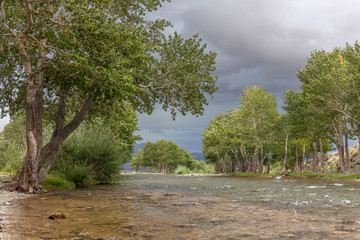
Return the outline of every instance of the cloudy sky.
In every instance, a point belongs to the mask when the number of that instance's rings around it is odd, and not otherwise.
[[[162,139],[175,141],[182,147],[192,152],[201,151],[201,134],[209,123],[210,119],[220,112],[224,112],[239,105],[238,97],[244,87],[252,85],[260,85],[278,97],[278,104],[282,104],[282,92],[288,89],[299,89],[299,82],[296,76],[297,69],[304,67],[306,57],[315,49],[321,49],[330,50],[337,46],[344,46],[347,42],[351,44],[360,39],[360,1],[355,0],[222,0],[172,0],[171,4],[167,3],[156,13],[172,22],[176,30],[188,38],[197,32],[207,44],[209,49],[218,53],[217,62],[217,70],[215,74],[219,76],[218,85],[219,89],[213,99],[209,99],[209,103],[203,116],[197,118],[189,115],[184,117],[177,117],[176,121],[172,121],[170,114],[158,108],[151,116],[147,115],[139,115],[139,132],[146,141],[154,141]]]
[[[209,103],[203,116],[197,118],[190,115],[177,117],[176,121],[172,121],[170,113],[157,108],[151,116],[147,115],[139,116],[139,133],[147,141],[154,141],[163,139],[175,141],[182,147],[192,152],[201,151],[201,134],[208,125],[210,119],[220,112],[224,112],[239,105],[238,97],[244,87],[252,85],[261,85],[278,97],[278,104],[282,104],[282,92],[288,89],[299,89],[299,82],[296,77],[297,68],[303,68],[306,58],[312,50],[317,49],[331,50],[334,46],[344,46],[346,42],[353,43],[360,38],[360,1],[356,0],[223,0],[172,0],[171,4],[167,2],[156,14],[171,21],[175,29],[186,37],[191,37],[194,33],[199,33],[204,42],[208,43],[208,49],[218,53],[217,62],[217,70],[215,74],[219,76],[218,85],[219,89],[213,99],[209,99]],[[0,131],[8,120],[3,118],[0,122]]]

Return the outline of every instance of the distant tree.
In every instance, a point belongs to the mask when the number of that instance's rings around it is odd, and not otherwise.
[[[154,170],[156,169],[159,172],[164,173],[169,172],[173,172],[179,166],[184,166],[192,170],[197,167],[196,161],[197,162],[189,152],[179,147],[176,142],[169,141],[163,140],[159,140],[154,143],[148,142],[146,144],[143,151],[142,163],[138,166],[145,166],[149,167]],[[132,164],[136,165],[138,159],[137,157],[132,160]]]
[[[144,163],[143,162],[143,157],[144,151],[141,149],[139,149],[134,155],[131,160],[130,165],[131,166],[136,169],[136,172],[138,172],[140,167],[142,167]]]

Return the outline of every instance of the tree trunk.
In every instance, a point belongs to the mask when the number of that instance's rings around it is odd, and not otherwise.
[[[343,172],[345,171],[344,160],[344,147],[342,142],[337,145],[339,156],[339,166],[338,170],[339,172]]]
[[[321,137],[319,140],[320,146],[320,168],[322,173],[324,173],[324,163],[325,165],[324,160],[324,156],[323,145]]]
[[[220,156],[217,156],[217,163],[218,173],[222,173],[222,172],[221,161],[220,163],[221,159]]]
[[[259,156],[258,147],[256,147],[255,150],[253,157],[253,168],[252,172],[254,173],[258,173],[260,163],[259,165]]]
[[[296,146],[295,155],[295,172],[300,172],[300,166],[298,152],[298,146]]]
[[[305,167],[306,153],[306,146],[304,143],[303,147],[302,160],[300,166],[301,164],[301,173],[304,173],[305,171]]]
[[[92,98],[89,97],[80,111],[72,121],[64,127],[56,124],[52,138],[49,143],[42,147],[42,134],[37,138],[41,138],[40,149],[35,137],[31,130],[27,135],[30,136],[28,141],[28,152],[25,158],[23,169],[18,178],[14,183],[11,189],[29,193],[37,193],[42,191],[38,184],[46,180],[47,175],[56,158],[60,146],[64,141],[84,120],[86,116],[93,106]],[[63,123],[64,115],[57,116],[57,123]],[[59,102],[58,115],[61,104],[61,99]],[[62,121],[58,119],[62,117]]]
[[[282,170],[284,175],[288,175],[288,172],[286,166],[287,162],[287,158],[288,144],[288,139],[289,135],[288,132],[286,136],[285,147],[285,154],[283,162],[283,168]]]
[[[236,148],[232,150],[234,154],[236,162],[236,165],[235,172],[242,172],[242,169],[241,162],[239,154],[238,149],[237,150]]]
[[[268,175],[270,173],[271,159],[271,154],[273,153],[269,152],[268,155],[267,169],[266,172]]]
[[[318,156],[317,143],[315,140],[313,143],[313,163],[312,161],[313,165],[312,163],[313,167],[313,173],[319,172],[318,171]]]
[[[360,159],[360,124],[357,125],[357,130],[358,144],[358,157],[357,155],[358,162]]]
[[[344,149],[343,132],[342,124],[341,119],[338,124],[338,145],[337,143],[338,148],[339,158],[339,167],[340,172],[344,172],[345,171],[344,160]]]
[[[345,150],[346,166],[346,171],[350,171],[350,158],[349,154],[348,137],[348,131],[346,119],[345,120],[344,132],[345,138]]]
[[[43,71],[42,67],[44,61],[45,53],[43,49],[39,48],[37,64],[37,72],[36,82],[32,69],[31,60],[26,51],[24,43],[25,35],[20,33],[20,36],[17,40],[19,50],[19,54],[22,59],[25,71],[26,79],[26,95],[27,93],[26,102],[26,131],[27,153],[25,157],[21,173],[20,174],[15,181],[10,184],[10,189],[28,193],[36,193],[41,192],[37,175],[37,170],[39,165],[42,143],[42,129],[43,83]]]
[[[64,127],[62,126],[65,116],[65,99],[59,101],[58,111],[56,125],[51,139],[49,143],[45,145],[42,149],[40,158],[41,162],[40,166],[38,170],[39,183],[43,182],[46,178],[49,171],[54,163],[58,153],[59,147],[72,132],[75,131],[84,120],[88,113],[93,107],[93,102],[92,97],[88,97],[82,108],[72,121]]]
[[[259,165],[259,169],[258,173],[259,175],[263,174],[263,170],[264,156],[264,151],[263,146],[261,146],[260,151],[260,156]]]

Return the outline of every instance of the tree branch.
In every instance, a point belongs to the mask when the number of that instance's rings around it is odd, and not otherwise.
[[[86,101],[83,106],[82,108],[72,121],[69,123],[59,131],[57,133],[55,137],[51,139],[51,141],[42,148],[41,153],[41,160],[43,160],[47,158],[47,156],[50,156],[52,152],[57,150],[63,141],[81,124],[84,120],[88,113],[93,107],[93,99],[90,95]]]
[[[23,31],[24,35],[29,35],[32,30],[34,25],[32,13],[31,15],[31,6],[29,0],[23,0],[23,4],[24,6],[27,19],[27,24],[28,22],[27,28]]]
[[[10,32],[10,34],[6,34],[6,36],[12,36],[16,37],[17,36],[16,32],[9,27],[6,23],[6,17],[5,8],[6,0],[2,0],[1,5],[1,15],[2,13],[1,23],[5,29],[9,32]],[[3,35],[2,32],[1,35]]]

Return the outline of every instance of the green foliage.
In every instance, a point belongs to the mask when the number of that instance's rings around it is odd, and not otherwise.
[[[13,142],[3,142],[1,143],[0,144],[0,168],[1,170],[12,174],[18,172],[21,168],[26,152],[26,149],[23,147],[18,147],[20,146]]]
[[[47,177],[47,179],[41,184],[49,191],[61,189],[68,189],[75,188],[75,183],[69,181],[59,176],[51,174],[50,173]]]
[[[192,172],[197,173],[215,173],[215,168],[214,164],[210,163],[206,163],[202,161],[198,161],[194,162],[194,168],[192,168]]]
[[[139,150],[133,157],[131,161],[130,165],[137,169],[141,167],[148,167],[152,170],[156,170],[163,173],[170,172],[174,172],[177,167],[182,166],[187,168],[193,171],[211,171],[211,168],[209,168],[205,165],[195,160],[191,154],[187,151],[181,148],[174,142],[164,140],[160,140],[154,143],[147,142],[143,150]]]
[[[136,171],[138,171],[140,167],[146,166],[145,165],[143,161],[143,153],[144,153],[142,149],[139,149],[134,155],[131,160],[130,165],[132,167],[136,169]]]
[[[276,124],[278,123],[279,115],[277,109],[276,97],[272,95],[264,89],[254,85],[243,90],[243,94],[239,98],[241,104],[238,108],[229,110],[226,114],[219,114],[211,120],[209,125],[206,130],[202,133],[203,152],[206,159],[210,162],[216,163],[219,172],[233,172],[237,167],[239,172],[247,171],[250,164],[253,166],[258,165],[259,167],[258,172],[262,172],[262,164],[257,164],[258,161],[262,162],[263,158],[260,160],[262,148],[264,156],[268,155],[272,155],[278,145],[274,144],[274,139],[278,132],[276,132]],[[252,159],[254,163],[250,163],[248,159]],[[250,171],[257,171],[255,168]]]
[[[12,114],[24,107],[27,92],[23,83],[24,69],[24,59],[18,57],[20,39],[11,32],[10,28],[23,32],[23,43],[26,52],[33,60],[31,67],[35,75],[44,71],[45,81],[43,85],[46,93],[43,97],[45,108],[51,110],[57,96],[65,93],[71,103],[70,112],[74,112],[74,107],[89,96],[93,97],[97,109],[105,107],[110,103],[128,101],[140,112],[151,112],[157,102],[165,109],[169,109],[175,117],[176,112],[184,114],[189,113],[197,115],[203,113],[203,105],[208,103],[204,94],[213,94],[216,90],[215,82],[217,78],[211,75],[215,68],[215,53],[206,50],[206,46],[197,35],[185,40],[178,32],[166,37],[163,30],[172,25],[164,19],[147,20],[146,14],[160,8],[162,0],[103,1],[81,0],[74,1],[38,2],[33,0],[30,4],[32,9],[40,9],[44,11],[31,11],[32,17],[38,24],[26,30],[28,18],[24,18],[27,10],[21,2],[7,1],[4,5],[7,18],[0,26],[0,32],[10,35],[1,37],[0,46],[6,51],[1,51],[0,91],[3,98],[0,103],[3,114],[8,113]],[[38,70],[36,60],[40,51],[44,51],[46,57]]]
[[[1,169],[12,174],[17,172],[21,169],[22,163],[26,154],[25,126],[25,115],[19,111],[14,117],[4,128],[3,132],[1,133],[1,137],[3,138],[0,142],[0,169]]]
[[[190,169],[186,168],[188,167],[182,166],[177,166],[177,168],[175,170],[175,174],[180,174],[178,175],[183,174],[189,174],[191,173]]]
[[[57,161],[54,166],[53,172],[59,173],[65,176],[67,180],[74,182],[78,185],[83,185],[93,181],[99,183],[107,183],[115,181],[118,177],[120,173],[120,166],[129,159],[129,153],[128,149],[124,149],[118,142],[116,138],[112,135],[112,131],[106,126],[101,126],[90,124],[88,127],[84,126],[77,131],[65,141],[60,150]]]

